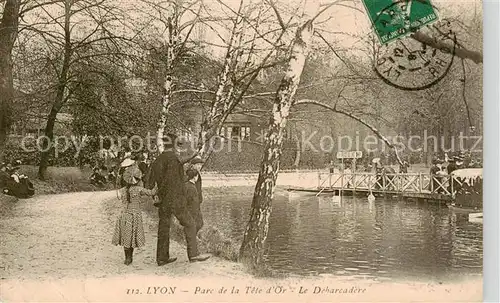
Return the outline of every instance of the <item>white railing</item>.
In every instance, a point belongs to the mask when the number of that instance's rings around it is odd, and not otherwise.
[[[364,172],[356,173],[336,173],[332,174],[327,172],[318,172],[318,189],[328,188],[358,190],[373,190],[394,193],[404,193],[406,192],[419,193],[442,194],[454,197],[456,192],[457,187],[462,185],[460,180],[449,175],[433,175],[421,173],[377,174]]]

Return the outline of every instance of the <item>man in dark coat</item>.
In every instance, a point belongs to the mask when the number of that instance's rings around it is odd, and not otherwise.
[[[197,233],[203,226],[203,219],[200,207],[201,202],[200,198],[199,191],[196,184],[199,177],[199,172],[194,169],[188,169],[186,172],[187,177],[186,186],[186,195],[187,199],[188,207],[192,216],[196,220]]]
[[[437,165],[440,164],[439,160],[435,159],[433,159],[432,162],[432,166],[430,169],[430,174],[431,182],[429,185],[429,190],[439,192],[440,188],[439,187],[438,179],[437,175],[439,171],[440,173],[441,168]]]
[[[458,184],[453,178],[451,174],[452,174],[452,172],[458,169],[458,167],[456,163],[457,157],[454,157],[449,159],[449,162],[447,166],[447,172],[450,177],[450,181],[448,186],[448,190],[451,194],[453,188],[453,191],[456,190]],[[453,182],[453,187],[452,185]]]
[[[197,173],[197,178],[195,184],[197,190],[200,203],[200,205],[203,200],[202,189],[202,180],[200,172],[204,162],[200,157],[194,157],[190,162],[191,166],[190,168],[195,170]]]
[[[152,190],[156,184],[158,186],[158,190],[157,194],[160,200],[158,204],[159,212],[158,240],[157,245],[157,262],[159,266],[174,262],[177,258],[169,256],[169,238],[171,219],[173,214],[184,228],[187,245],[187,251],[188,257],[191,262],[202,261],[206,260],[211,256],[206,254],[200,255],[197,245],[197,233],[195,220],[191,215],[189,211],[185,194],[185,179],[183,166],[176,153],[177,141],[177,136],[172,134],[168,134],[165,139],[165,149],[163,153],[159,155],[151,165],[146,180],[145,187]]]
[[[452,172],[456,170],[457,170],[456,159],[456,157],[449,159],[447,167],[447,171],[448,175],[451,175]]]

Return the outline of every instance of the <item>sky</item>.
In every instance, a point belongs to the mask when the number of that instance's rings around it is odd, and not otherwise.
[[[300,15],[305,2],[307,8],[312,8],[314,4],[326,5],[334,1],[338,3],[327,10],[319,17],[316,23],[317,27],[328,41],[337,48],[354,50],[362,44],[361,40],[369,36],[372,32],[371,24],[361,0],[273,0],[282,12],[283,19],[287,19],[291,14]],[[473,16],[476,8],[481,13],[481,0],[431,0],[438,10],[438,17],[454,17],[459,16],[465,19],[469,19]],[[108,0],[108,3],[116,3],[128,10],[132,18],[131,23],[135,26],[145,26],[148,31],[159,33],[163,32],[163,24],[156,22],[149,22],[152,18],[160,16],[156,11],[153,17],[140,8],[140,1],[134,0]],[[205,40],[213,45],[207,46],[215,57],[222,57],[225,53],[225,49],[214,45],[225,45],[219,36],[225,37],[229,36],[229,31],[216,23],[212,22],[211,27],[207,26],[203,29]],[[241,0],[203,0],[204,4],[209,8],[212,14],[222,16],[227,16],[231,9],[236,10]],[[260,0],[245,0],[245,3],[260,3]],[[186,14],[186,19],[192,19],[194,14]],[[84,32],[85,25],[81,24]],[[291,30],[289,36],[294,35]]]
[[[350,7],[335,5],[324,12],[322,16],[317,20],[318,28],[324,30],[323,34],[330,42],[335,43],[336,47],[350,49],[355,45],[360,44],[360,37],[366,37],[372,33],[371,23],[360,0],[352,0],[350,1],[344,1],[340,4],[350,6]],[[440,18],[454,17],[458,16],[466,20],[472,18],[475,8],[479,14],[482,9],[482,2],[479,0],[432,0],[433,5],[437,8],[437,13]],[[291,8],[292,11],[296,12],[302,1],[281,1],[283,8]],[[209,31],[207,38],[213,41],[220,41],[215,34]],[[240,0],[225,0],[225,2],[236,7]],[[326,4],[333,1],[325,1],[321,0],[321,4]],[[216,3],[216,0],[208,0],[207,3]]]

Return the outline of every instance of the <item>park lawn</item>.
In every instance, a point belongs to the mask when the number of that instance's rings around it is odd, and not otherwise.
[[[82,169],[75,167],[49,167],[47,171],[47,177],[45,181],[40,180],[37,178],[38,166],[21,166],[21,173],[27,175],[34,184],[36,194],[55,194],[73,192],[77,192],[100,191],[108,189],[106,188],[99,188],[91,184],[89,178],[92,173],[91,169],[86,167]]]

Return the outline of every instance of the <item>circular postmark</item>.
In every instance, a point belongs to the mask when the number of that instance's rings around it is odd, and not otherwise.
[[[441,21],[430,26],[425,29],[421,29],[421,33],[423,33],[441,46],[440,48],[433,48],[412,38],[408,38],[400,39],[388,45],[380,47],[375,53],[374,68],[378,76],[388,84],[403,90],[420,90],[428,88],[436,84],[444,78],[452,66],[453,62],[456,45],[456,35],[451,31],[450,22],[445,21]]]
[[[421,27],[425,22],[437,17],[431,13],[426,16],[421,14],[419,19],[414,17],[418,12],[410,13],[411,2],[405,1],[396,1],[380,11],[374,22],[374,27],[381,26],[393,35],[386,37],[381,40],[395,40],[394,36],[414,33],[419,29],[419,35],[424,37],[431,42],[432,47],[418,41],[410,37],[399,38],[391,43],[380,46],[375,51],[374,70],[383,81],[390,85],[403,90],[420,90],[428,88],[436,84],[445,77],[452,65],[456,46],[456,36],[452,29],[451,22],[446,19]]]

